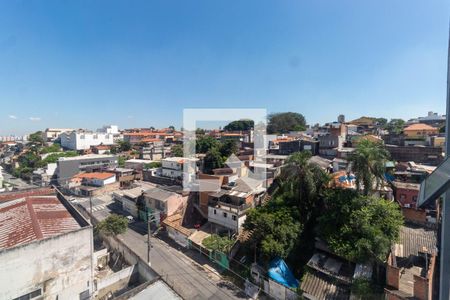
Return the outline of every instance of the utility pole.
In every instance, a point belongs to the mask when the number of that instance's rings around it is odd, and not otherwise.
[[[148,212],[147,215],[147,228],[148,232],[147,239],[147,247],[148,245],[147,254],[147,261],[149,265],[151,265],[150,260],[151,243],[150,238],[150,231],[151,233],[150,226],[150,216],[151,216]]]

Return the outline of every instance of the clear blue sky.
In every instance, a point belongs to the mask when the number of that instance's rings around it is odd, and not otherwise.
[[[273,1],[256,0],[234,1],[170,1],[59,1],[12,1],[2,0],[0,7],[0,135],[11,133],[19,134],[48,127],[79,127],[95,129],[103,124],[116,124],[121,127],[182,125],[182,108],[230,107],[267,108],[270,112],[293,111],[303,113],[309,123],[333,121],[342,112],[350,119],[363,115],[408,118],[424,115],[429,110],[445,113],[446,63],[450,1],[379,0],[375,1],[347,0]]]

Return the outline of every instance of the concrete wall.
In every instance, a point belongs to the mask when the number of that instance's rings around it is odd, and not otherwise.
[[[184,235],[178,231],[168,226],[167,225],[166,229],[170,238],[171,238],[180,245],[184,247],[188,247],[188,237]]]
[[[237,212],[231,212],[230,210],[226,209],[222,209],[218,207],[208,207],[208,221],[221,225],[235,231],[239,231],[239,230],[245,221],[247,215],[243,215],[239,216]],[[234,221],[232,216],[236,216],[236,221],[235,219]],[[226,213],[226,217],[225,218],[224,213]],[[213,212],[215,211],[216,213]]]
[[[38,288],[42,288],[45,299],[55,299],[57,296],[59,300],[78,298],[83,291],[90,290],[92,286],[91,277],[91,251],[92,227],[86,227],[75,231],[50,238],[34,242],[13,248],[0,251],[0,264],[1,268],[0,277],[0,299],[13,299],[34,291]]]
[[[106,145],[110,145],[114,144],[113,138],[113,134],[100,133],[94,132],[96,133],[86,132],[78,133],[74,131],[70,133],[64,133],[60,135],[61,141],[61,146],[64,148],[74,150],[87,150],[92,146],[96,146],[102,144]]]
[[[137,265],[133,265],[119,271],[109,275],[106,277],[97,280],[97,289],[99,293],[99,297],[101,297],[102,291],[100,290],[107,289],[114,285],[115,290],[118,290],[127,286],[130,279],[138,270]],[[117,283],[121,283],[120,286],[117,286]]]

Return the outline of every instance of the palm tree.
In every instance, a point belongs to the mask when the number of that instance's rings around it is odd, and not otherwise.
[[[289,157],[286,164],[283,169],[279,179],[280,181],[279,187],[280,185],[279,195],[287,202],[298,207],[301,218],[305,218],[305,222],[309,218],[319,204],[317,203],[320,198],[321,193],[329,181],[328,175],[318,166],[309,162],[311,156],[310,152],[304,152],[296,152]]]
[[[389,157],[389,153],[380,142],[375,142],[365,139],[361,139],[355,151],[350,156],[351,167],[356,176],[356,185],[359,192],[362,184],[364,195],[368,195],[371,190],[374,186],[375,181],[375,189],[378,189],[384,177],[385,171],[385,165]]]

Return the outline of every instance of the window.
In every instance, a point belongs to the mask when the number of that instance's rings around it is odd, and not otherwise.
[[[217,212],[215,208],[214,210],[214,214],[217,214]]]
[[[400,200],[405,200],[406,199],[406,195],[404,194],[400,194]]]
[[[89,291],[90,290],[85,290],[85,291],[79,294],[79,299],[82,300],[88,300],[90,298]]]
[[[414,202],[417,202],[417,196],[413,196],[412,199]]]
[[[232,220],[235,221],[237,220],[237,216],[236,215],[232,215]]]
[[[27,294],[14,299],[12,300],[28,300],[33,299],[42,295],[42,291],[40,287],[39,289],[36,290]]]
[[[223,217],[227,218],[227,213],[225,212],[223,212]]]

